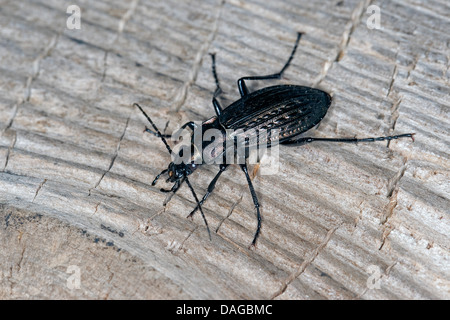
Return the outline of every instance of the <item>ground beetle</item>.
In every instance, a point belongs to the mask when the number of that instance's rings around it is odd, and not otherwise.
[[[264,88],[250,93],[244,81],[251,80],[257,80],[280,79],[283,73],[289,66],[293,58],[302,34],[298,33],[295,45],[289,58],[279,73],[262,76],[249,76],[240,78],[237,83],[241,98],[224,109],[219,104],[217,97],[222,91],[219,84],[215,66],[215,55],[211,53],[212,61],[212,71],[216,86],[212,101],[216,115],[202,123],[201,128],[203,132],[211,128],[220,130],[224,141],[237,138],[237,136],[231,137],[226,135],[226,130],[231,129],[236,130],[241,129],[245,131],[250,129],[265,130],[269,133],[264,142],[269,147],[275,143],[298,146],[316,141],[341,142],[348,143],[368,142],[390,140],[406,137],[413,138],[413,133],[382,137],[361,139],[353,138],[327,138],[297,137],[302,133],[307,131],[318,124],[322,120],[331,104],[331,98],[329,94],[321,90],[309,87],[293,85],[278,85]],[[161,189],[161,191],[175,193],[185,180],[195,199],[197,206],[187,217],[191,217],[199,208],[211,239],[209,227],[201,206],[212,192],[220,176],[229,165],[227,161],[220,165],[219,171],[209,185],[206,193],[200,202],[188,178],[200,164],[209,163],[203,158],[199,162],[194,160],[178,162],[174,161],[154,179],[151,185],[155,185],[160,176],[167,173],[168,177],[167,181],[175,184],[170,190]],[[256,211],[257,221],[257,228],[251,245],[254,246],[260,233],[261,223],[260,205],[247,168],[247,164],[243,162],[240,166],[246,177]],[[172,150],[166,140],[172,136],[162,134],[150,118],[139,105],[135,103],[150,123],[153,130],[146,127],[145,131],[155,135],[162,140],[171,155]],[[198,126],[193,122],[189,122],[180,127],[195,130]],[[225,146],[215,153],[213,158],[224,157]],[[204,141],[201,147],[206,148],[211,142]],[[192,150],[196,148],[192,137],[191,142]],[[247,140],[245,147],[249,147]],[[249,157],[247,152],[244,157]]]

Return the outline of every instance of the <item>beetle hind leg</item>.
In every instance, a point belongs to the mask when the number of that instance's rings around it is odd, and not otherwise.
[[[240,78],[237,82],[239,91],[241,96],[242,97],[246,96],[249,92],[249,91],[245,83],[245,80],[261,80],[280,79],[285,70],[288,68],[294,56],[300,40],[302,33],[298,33],[296,41],[294,47],[288,60],[280,71],[280,72],[273,74],[261,76],[248,76]]]
[[[298,146],[302,145],[316,141],[335,142],[346,143],[372,142],[381,141],[386,141],[391,142],[389,141],[393,140],[410,137],[414,143],[414,137],[415,133],[408,133],[404,134],[389,136],[378,137],[372,138],[365,138],[361,139],[355,138],[324,138],[304,137],[290,140],[282,142],[281,144],[291,146]]]

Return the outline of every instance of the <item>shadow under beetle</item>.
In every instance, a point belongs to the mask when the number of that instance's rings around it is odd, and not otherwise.
[[[241,98],[223,109],[216,98],[222,91],[219,84],[215,66],[215,55],[211,53],[212,61],[212,71],[216,86],[212,101],[216,115],[205,121],[201,125],[202,133],[211,128],[220,130],[223,136],[224,146],[214,157],[225,157],[225,139],[230,139],[225,130],[230,129],[236,130],[240,129],[244,131],[249,129],[264,130],[269,133],[264,141],[268,147],[276,143],[284,145],[297,146],[317,141],[353,143],[391,140],[406,137],[413,138],[414,133],[372,138],[359,139],[355,138],[329,138],[297,137],[302,133],[307,131],[318,124],[322,120],[331,104],[331,97],[328,93],[315,88],[293,85],[278,85],[264,88],[250,93],[244,81],[251,80],[260,80],[279,79],[292,61],[302,34],[298,33],[295,45],[289,58],[279,73],[261,76],[248,76],[240,78],[237,83]],[[209,227],[201,206],[212,192],[221,174],[225,171],[229,164],[220,164],[219,171],[210,183],[206,193],[200,202],[188,178],[200,165],[207,163],[203,157],[201,163],[193,160],[180,163],[176,161],[170,163],[168,167],[154,178],[153,186],[161,176],[167,173],[168,177],[167,181],[174,183],[170,190],[161,189],[162,192],[176,192],[185,181],[192,192],[197,205],[187,217],[191,217],[199,209],[211,239]],[[257,228],[252,243],[252,247],[256,244],[261,228],[261,222],[260,205],[250,177],[246,163],[239,164],[246,177],[256,212],[257,222]],[[145,131],[160,137],[171,155],[172,150],[165,139],[172,136],[162,134],[150,118],[139,105],[135,103],[150,123],[153,130],[146,127]],[[195,130],[198,126],[193,122],[188,122],[180,128]],[[206,148],[211,141],[202,141],[202,147]],[[194,150],[194,139],[191,135],[191,145]],[[244,155],[248,159],[248,152]],[[236,135],[231,139],[237,139]]]

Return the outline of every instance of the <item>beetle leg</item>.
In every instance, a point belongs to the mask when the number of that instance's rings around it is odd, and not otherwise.
[[[169,153],[170,154],[172,154],[172,151],[165,138],[165,135],[161,134],[159,130],[151,119],[142,108],[139,104],[135,103],[132,105],[135,106],[141,111],[148,121],[152,126],[155,131],[153,131],[147,128],[146,129],[145,131],[152,133],[161,138],[161,139]]]
[[[261,217],[259,208],[259,204],[256,193],[253,186],[251,179],[248,172],[247,165],[245,164],[240,164],[241,168],[244,172],[246,176],[247,181],[251,194],[256,211],[258,224],[257,229],[255,233],[254,238],[251,245],[254,246],[256,245],[256,241],[259,235],[261,227]]]
[[[193,129],[197,128],[197,126],[193,121],[189,121],[191,122],[188,122],[183,125],[182,125],[180,129],[185,129],[187,127],[193,131],[195,130]]]
[[[219,103],[217,99],[214,96],[212,101],[213,103],[213,104],[217,117],[221,117],[220,116],[222,112],[222,108]]]
[[[214,189],[218,179],[219,179],[220,175],[225,171],[228,166],[228,165],[221,164],[220,166],[220,170],[213,179],[210,183],[208,187],[207,191],[200,202],[199,203],[200,205],[204,205],[203,204],[212,192]],[[196,206],[187,217],[190,218],[192,218],[193,214],[199,209],[199,206]]]
[[[177,180],[174,184],[170,190],[161,188],[160,191],[166,193],[172,192],[174,193],[178,190],[180,186],[183,181]]]
[[[199,207],[202,217],[206,226],[208,233],[210,241],[211,239],[211,235],[208,223],[204,214],[202,208],[201,204],[200,204],[196,194],[188,178],[186,177],[183,179],[185,180],[193,195],[198,207]]]
[[[291,146],[298,146],[316,141],[338,142],[349,143],[367,142],[384,141],[389,141],[400,138],[409,137],[414,141],[414,133],[407,133],[409,134],[404,134],[392,136],[379,137],[373,138],[365,138],[361,139],[353,138],[316,138],[308,137],[300,138],[292,140],[285,141],[280,144]]]
[[[167,171],[168,173],[168,169],[166,169],[164,170],[156,176],[152,183],[152,186],[154,186],[159,178],[160,178],[160,176],[166,173]]]
[[[216,88],[213,97],[215,98],[223,92],[223,91],[220,86],[220,85],[216,71],[215,53],[210,53],[210,55],[212,59],[212,71],[216,86]]]
[[[181,180],[177,180],[170,190],[164,189],[160,189],[160,191],[166,193],[170,193],[166,198],[163,203],[163,206],[166,206],[167,204],[175,194],[178,191],[185,180],[187,178],[182,178]]]
[[[189,122],[188,122],[182,125],[176,132],[177,134],[173,133],[171,137],[176,136],[176,135],[187,127],[192,131],[193,131],[197,128],[197,124],[194,123],[196,122],[191,121]]]
[[[216,87],[213,97],[212,102],[216,113],[218,117],[219,117],[222,112],[222,108],[219,103],[217,99],[216,99],[223,91],[220,86],[220,85],[216,71],[215,53],[210,53],[212,60],[212,73],[215,81]]]
[[[168,190],[172,192],[166,197],[166,198],[163,203],[163,206],[166,206],[167,204],[179,189],[183,183],[184,181],[184,179],[181,180],[175,188],[175,185],[173,186],[171,190]]]
[[[187,127],[189,127],[193,132],[197,127],[197,125],[193,122],[191,121],[187,123],[182,126],[183,129]]]
[[[144,132],[147,132],[152,134],[158,137],[171,138],[172,136],[173,135],[166,134],[162,134],[149,129],[150,128],[146,127],[145,128]],[[184,125],[180,127],[180,130],[182,130],[186,128],[187,127],[193,131],[194,131],[197,126],[193,121],[191,121],[184,124]]]
[[[146,126],[144,132],[147,132],[152,134],[158,137],[171,138],[171,135],[166,134],[162,134],[151,130],[147,127]]]
[[[299,43],[302,33],[298,33],[296,41],[294,47],[288,60],[283,67],[279,73],[261,76],[248,76],[240,78],[237,82],[239,91],[241,96],[242,97],[246,96],[249,92],[249,91],[245,83],[245,80],[263,80],[276,79],[280,79],[284,71],[287,69],[291,62],[293,58]]]

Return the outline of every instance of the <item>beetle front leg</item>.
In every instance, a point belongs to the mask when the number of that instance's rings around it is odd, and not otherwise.
[[[166,193],[173,192],[174,195],[178,190],[183,182],[184,182],[185,178],[184,178],[180,180],[176,180],[174,184],[171,188],[170,190],[161,188],[160,191]]]
[[[163,203],[163,206],[166,206],[167,204],[172,198],[179,189],[184,181],[184,179],[183,179],[176,188],[172,187],[172,189],[168,191],[170,192],[171,190],[171,192],[166,198]]]
[[[166,169],[164,170],[156,176],[152,183],[152,186],[154,186],[157,182],[161,175],[162,175],[168,172],[168,169]]]
[[[200,202],[198,203],[201,205],[202,205],[213,191],[217,182],[217,181],[222,173],[225,171],[228,166],[228,165],[221,164],[220,166],[220,170],[213,179],[210,183],[208,187],[207,191]],[[196,206],[187,217],[190,218],[192,218],[193,214],[199,209],[199,206]]]

